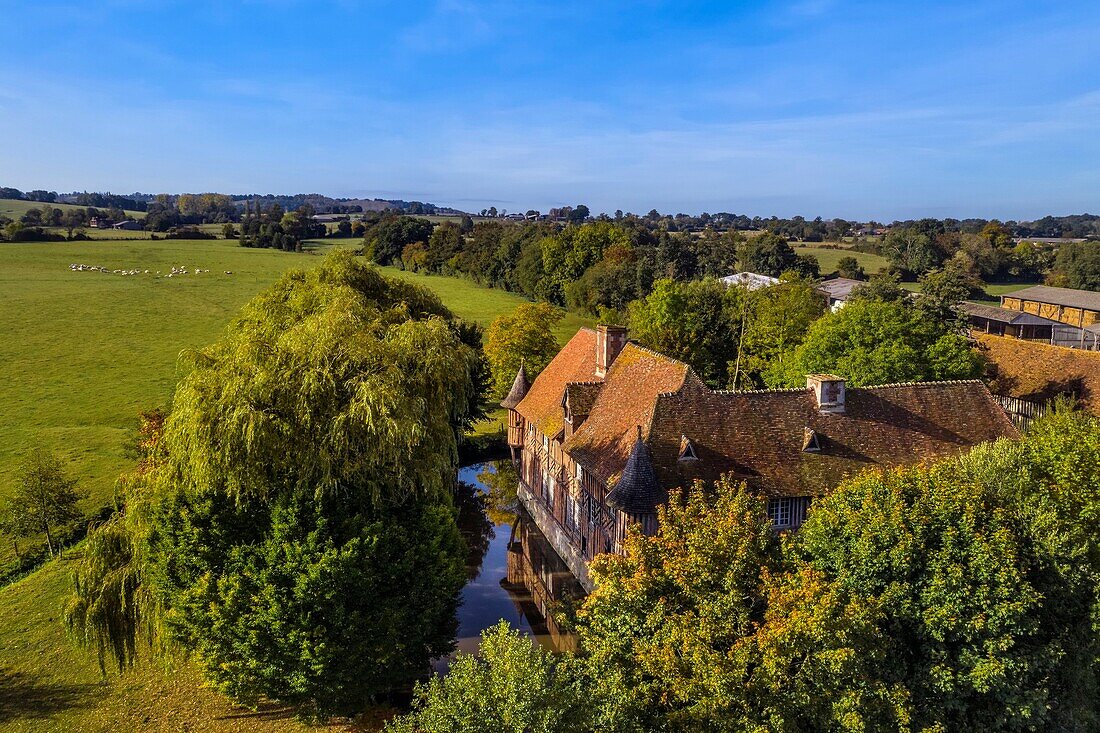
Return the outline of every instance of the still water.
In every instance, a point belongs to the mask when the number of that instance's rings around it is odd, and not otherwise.
[[[515,471],[507,461],[471,465],[460,469],[459,524],[470,548],[467,562],[468,580],[461,594],[455,652],[477,652],[481,632],[504,620],[513,628],[533,638],[544,647],[557,650],[571,647],[572,636],[560,630],[553,616],[555,609],[580,597],[583,593],[559,558],[550,549],[531,520],[515,500]],[[438,673],[446,671],[452,656],[437,659],[433,665]]]

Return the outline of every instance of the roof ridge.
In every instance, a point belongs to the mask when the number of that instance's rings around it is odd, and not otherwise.
[[[638,349],[644,352],[657,357],[661,359],[681,365],[690,369],[690,365],[680,360],[647,347],[631,339],[628,339],[627,345],[633,346]]]
[[[755,390],[712,390],[714,394],[726,396],[733,395],[777,394],[788,393],[800,393],[808,391],[810,387],[800,387],[796,388],[771,388]]]
[[[925,387],[945,385],[978,384],[984,385],[983,381],[979,379],[961,379],[957,380],[936,380],[887,383],[875,385],[869,385],[861,387],[853,387],[850,389],[855,389],[870,390],[874,389],[919,386]]]

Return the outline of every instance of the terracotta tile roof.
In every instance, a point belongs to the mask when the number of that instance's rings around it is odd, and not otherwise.
[[[588,416],[562,448],[597,479],[613,487],[620,478],[635,447],[639,428],[662,492],[697,479],[713,480],[730,471],[764,492],[776,495],[820,495],[846,477],[870,466],[897,466],[957,454],[978,443],[1020,434],[981,381],[900,384],[846,389],[845,412],[829,415],[818,410],[812,389],[732,393],[711,391],[686,364],[631,343],[624,348],[601,383],[595,376],[595,332],[582,328],[535,381],[516,409],[545,435],[556,436],[563,426],[563,401],[567,396],[575,414]],[[679,460],[687,444],[696,458]]]
[[[976,336],[983,354],[988,358],[992,390],[998,394],[1033,401],[1045,401],[1061,394],[1069,394],[1077,398],[1083,408],[1100,416],[1100,353],[987,334],[980,334]]]
[[[1019,437],[1016,429],[981,381],[900,384],[846,390],[845,413],[827,415],[818,411],[811,389],[732,393],[711,391],[692,375],[682,390],[658,398],[648,442],[660,481],[666,489],[687,484],[697,478],[712,481],[728,471],[746,479],[756,488],[772,495],[822,495],[846,477],[870,466],[892,466],[908,464],[959,453],[976,444],[1002,437]],[[683,436],[692,441],[698,461],[678,461]],[[812,430],[821,450],[806,452],[807,430]]]
[[[562,446],[571,456],[602,481],[608,482],[616,479],[624,467],[632,449],[638,425],[643,427],[643,438],[647,436],[658,394],[680,389],[690,370],[686,364],[629,342],[612,364],[587,418],[577,431]]]
[[[569,341],[533,382],[526,395],[515,408],[528,422],[533,423],[544,435],[555,436],[562,428],[564,421],[561,402],[566,385],[572,382],[588,382],[599,381],[596,376],[596,331],[583,327]]]
[[[507,396],[500,402],[500,406],[509,409],[514,409],[526,395],[530,387],[530,382],[526,373],[525,367],[522,363],[517,373],[512,386]]]

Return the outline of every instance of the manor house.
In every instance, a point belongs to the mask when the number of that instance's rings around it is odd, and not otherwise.
[[[1019,435],[1008,416],[980,381],[913,383],[851,388],[837,375],[807,375],[805,388],[746,392],[712,391],[686,364],[630,342],[623,327],[581,328],[531,384],[522,366],[503,405],[509,413],[508,442],[520,467],[520,500],[548,540],[586,589],[591,589],[586,563],[598,553],[620,552],[628,524],[637,523],[647,534],[657,531],[657,507],[667,500],[669,490],[729,474],[768,497],[768,514],[778,530],[795,530],[804,520],[811,501],[862,469],[910,464],[958,454],[979,443]]]

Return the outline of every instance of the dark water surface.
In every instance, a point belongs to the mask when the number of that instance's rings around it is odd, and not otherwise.
[[[523,572],[532,565],[530,536],[541,536],[529,518],[515,502],[514,473],[506,462],[473,464],[460,469],[459,525],[471,549],[468,558],[468,581],[462,592],[457,618],[456,652],[477,652],[481,632],[504,620],[514,629],[534,638],[540,645],[552,649],[562,647],[562,634],[549,632],[547,626],[549,611],[547,589],[538,582],[539,572]],[[437,659],[433,666],[437,672],[445,672],[452,656]],[[537,550],[533,563],[540,568],[546,564]]]

